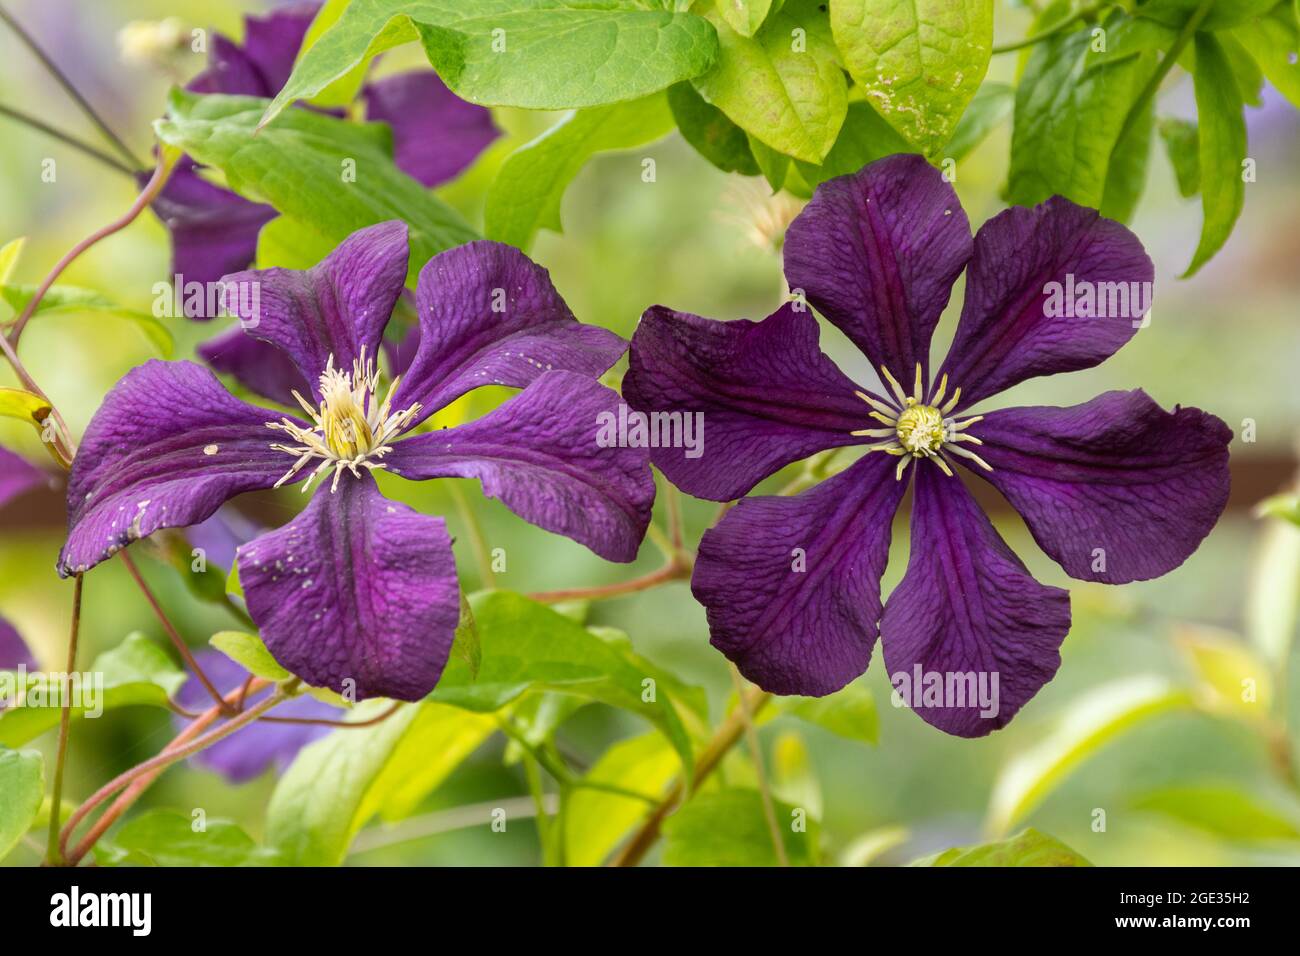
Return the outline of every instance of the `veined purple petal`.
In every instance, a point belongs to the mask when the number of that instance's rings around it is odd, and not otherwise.
[[[703,537],[692,580],[693,595],[706,607],[712,644],[731,660],[746,678],[772,693],[820,696],[834,692],[867,670],[881,612],[880,579],[887,563],[892,521],[907,485],[894,477],[895,458],[870,453],[847,470],[794,497],[761,496],[744,499]]]
[[[1070,626],[1069,592],[1037,583],[994,529],[958,476],[945,475],[924,462],[917,468],[911,524],[911,554],[906,573],[886,603],[880,626],[884,657],[894,689],[926,721],[949,734],[977,738],[1003,726],[1054,676],[1060,664],[1059,648]],[[932,696],[925,693],[937,684],[940,692]]]
[[[548,272],[510,245],[481,240],[439,253],[421,269],[416,298],[421,331],[419,349],[394,398],[393,408],[405,408],[417,401],[422,404],[421,420],[476,387],[495,384],[522,388],[550,369],[578,372],[594,378],[608,369],[626,349],[627,343],[609,330],[579,323],[552,284]]]
[[[226,500],[243,492],[271,487],[294,464],[291,455],[270,448],[278,436],[265,424],[282,416],[233,398],[209,370],[194,363],[151,360],[132,370],[110,391],[90,423],[73,464],[68,485],[69,534],[57,564],[61,576],[86,571],[121,548],[160,529],[193,525],[207,518]]]
[[[488,109],[462,100],[450,91],[433,71],[419,70],[394,75],[368,84],[363,91],[368,120],[386,122],[392,127],[395,162],[398,168],[428,187],[433,187],[459,176],[500,133]]]
[[[899,381],[911,385],[918,362],[928,376],[930,340],[955,282],[972,253],[970,225],[954,191],[941,173],[918,155],[899,154],[873,162],[859,172],[831,179],[818,186],[810,203],[788,228],[784,248],[785,273],[791,289],[803,289],[807,300],[835,324],[867,355],[876,369],[886,365]]]
[[[208,67],[188,84],[187,88],[198,93],[217,93],[271,97],[278,93],[292,71],[295,59],[313,19],[320,8],[320,3],[307,2],[287,5],[263,16],[246,16],[244,41],[242,47],[223,35],[214,34]]]
[[[650,520],[655,489],[645,449],[602,446],[600,435],[605,416],[617,416],[620,399],[615,392],[576,372],[547,372],[510,401],[479,420],[450,429],[423,434],[398,441],[385,461],[394,473],[413,479],[456,477],[480,479],[485,495],[499,499],[520,517],[544,529],[570,537],[610,561],[633,561]]]
[[[258,234],[262,226],[278,214],[271,206],[252,202],[201,177],[193,160],[183,157],[163,189],[151,204],[151,208],[168,229],[172,240],[172,277],[182,285],[178,292],[186,317],[205,320],[215,317],[210,307],[205,284],[218,282],[223,275],[246,268],[254,259]],[[194,282],[206,290],[204,295],[187,296],[184,289]],[[137,177],[141,185],[153,174],[144,172]]]
[[[6,618],[0,617],[0,670],[15,670],[22,666],[30,670],[38,668],[39,664],[24,640],[13,625]]]
[[[45,473],[22,457],[4,448],[0,448],[0,507],[37,486],[48,484],[49,480]]]
[[[335,368],[350,371],[354,360],[364,352],[370,359],[377,356],[384,330],[405,282],[409,252],[407,226],[399,219],[364,228],[352,234],[322,261],[306,271],[277,268],[242,272],[224,277],[227,310],[238,317],[248,334],[278,347],[292,359],[319,401],[318,378],[332,355]]]
[[[255,393],[278,403],[297,407],[292,394],[294,390],[305,396],[313,390],[292,359],[277,346],[255,338],[238,325],[197,346],[196,352],[214,371],[230,375],[241,384]]]
[[[280,723],[259,720],[226,737],[195,755],[192,760],[220,774],[232,783],[241,783],[254,779],[271,766],[282,772],[303,747],[330,732],[330,726]],[[206,649],[195,652],[195,657],[203,671],[221,693],[226,694],[239,688],[249,675],[244,669],[220,652]],[[302,695],[276,707],[272,715],[277,718],[320,719],[340,719],[344,711],[306,695]],[[190,710],[204,710],[212,703],[207,691],[195,677],[190,677],[177,694],[177,703]],[[271,691],[267,689],[250,695],[248,703],[254,702]],[[178,726],[185,722],[177,719]]]
[[[268,649],[280,664],[309,683],[343,693],[355,690],[356,700],[379,696],[419,701],[435,687],[448,658],[459,619],[459,589],[451,543],[442,518],[424,516],[382,496],[368,472],[357,478],[345,475],[336,492],[323,482],[305,510],[283,527],[258,538],[238,550],[238,564],[248,608]]]
[[[819,326],[810,311],[787,304],[762,321],[714,321],[656,306],[646,311],[634,335],[623,390],[631,407],[646,415],[669,413],[700,421],[700,448],[663,447],[651,449],[651,458],[673,484],[692,495],[713,500],[730,500],[741,496],[782,467],[822,450],[864,442],[849,433],[871,426],[869,406],[854,393],[860,389],[819,349]]]
[[[1228,444],[1233,434],[1220,419],[1192,407],[1166,412],[1141,390],[1108,392],[1084,404],[1066,408],[1026,407],[991,411],[971,431],[985,443],[977,451],[994,470],[973,469],[993,484],[1023,516],[1038,544],[1074,578],[1117,584],[1158,577],[1182,564],[1212,529],[1226,505],[1230,485]]]
[[[967,277],[963,309],[954,340],[942,370],[950,375],[950,387],[962,388],[961,409],[1032,377],[1093,367],[1108,358],[1134,335],[1150,302],[1154,266],[1135,235],[1119,223],[1101,217],[1098,212],[1057,196],[1032,208],[1011,207],[988,221],[978,232]],[[1101,306],[1092,316],[1082,316],[1086,295]]]

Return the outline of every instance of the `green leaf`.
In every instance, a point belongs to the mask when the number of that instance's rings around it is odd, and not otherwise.
[[[70,712],[73,718],[99,716],[96,712],[134,705],[164,707],[188,677],[177,668],[168,654],[141,632],[131,634],[117,647],[100,655],[92,664],[89,673],[93,678],[80,695],[74,694]],[[27,742],[59,724],[62,684],[51,684],[41,696],[41,705],[35,705],[30,685],[25,705],[0,710],[0,745],[14,747]],[[97,692],[96,679],[102,677],[102,695]],[[0,681],[7,679],[0,671]]]
[[[955,128],[951,139],[941,153],[943,157],[960,161],[972,152],[998,126],[1011,116],[1014,105],[1015,91],[1009,84],[991,81],[981,85]]]
[[[1235,29],[1232,34],[1252,56],[1270,83],[1275,87],[1295,106],[1300,108],[1300,59],[1295,58],[1300,44],[1300,29],[1297,25],[1300,11],[1294,13],[1281,3],[1270,15],[1257,18]]]
[[[308,225],[334,244],[358,229],[387,220],[404,219],[410,227],[410,278],[437,252],[478,238],[461,217],[393,164],[390,131],[382,124],[356,124],[308,110],[288,111],[274,124],[252,135],[265,101],[254,97],[202,96],[173,89],[167,117],[154,123],[161,140],[180,148],[200,162],[221,169],[230,188],[249,199],[270,203],[280,212]],[[355,168],[355,178],[345,175]]]
[[[1201,190],[1204,219],[1200,242],[1192,261],[1182,277],[1187,278],[1194,274],[1225,244],[1243,208],[1245,192],[1242,164],[1246,157],[1246,130],[1241,93],[1221,44],[1211,34],[1199,33],[1195,36],[1196,68],[1194,76],[1199,122],[1199,164],[1201,172]]]
[[[701,73],[711,65],[717,54],[717,39],[707,23],[695,14],[648,9],[632,0],[481,0],[470,5],[461,0],[355,0],[300,58],[286,84],[266,110],[262,123],[269,122],[294,100],[315,95],[354,68],[389,48],[419,40],[438,75],[459,97],[479,104],[537,109],[565,109],[595,106],[639,98]]]
[[[262,227],[258,235],[256,257],[256,268],[263,269],[278,267],[302,271],[316,265],[332,251],[335,245],[316,230],[302,222],[289,216],[281,215],[273,219]]]
[[[1201,784],[1170,787],[1149,792],[1133,800],[1136,808],[1160,813],[1179,822],[1227,840],[1238,842],[1300,841],[1300,829],[1293,814],[1281,811],[1235,785],[1227,784]]]
[[[959,120],[979,88],[988,69],[993,37],[993,0],[830,0],[830,17],[834,35],[850,75],[863,87],[869,101],[914,148],[931,158],[938,158],[955,132]]]
[[[644,99],[578,111],[566,117],[535,140],[520,147],[506,159],[488,192],[485,213],[485,231],[488,237],[527,250],[539,228],[547,228],[561,233],[561,201],[567,186],[596,152],[626,149],[649,143],[667,134],[674,124],[664,95],[660,94]],[[641,167],[637,164],[633,175],[640,181]]]
[[[473,611],[464,592],[461,590],[459,597],[459,617],[451,651],[452,656],[464,662],[472,679],[476,679],[481,665],[482,653],[481,644]]]
[[[718,31],[721,51],[715,68],[692,81],[701,96],[755,138],[780,153],[815,164],[821,162],[835,142],[847,110],[847,88],[826,17],[814,0],[791,0],[752,37],[741,36],[727,25],[715,11],[708,14]]]
[[[747,139],[751,153],[758,167],[774,193],[782,189],[788,178],[792,161],[790,157],[773,149],[753,136],[747,134]]]
[[[732,866],[737,867],[776,866],[778,862],[759,791],[744,789],[727,789],[695,796],[668,819],[663,828],[666,843],[663,860],[668,866]],[[792,807],[776,801],[775,815],[789,863],[796,866],[812,866],[816,860],[819,829],[816,821],[805,814],[803,819],[807,832],[795,832]]]
[[[1259,538],[1256,552],[1252,557],[1247,588],[1245,612],[1246,633],[1251,644],[1275,667],[1284,667],[1289,657],[1300,612],[1300,528],[1276,520],[1267,524]]]
[[[1263,106],[1263,89],[1265,78],[1260,66],[1243,44],[1230,33],[1224,32],[1215,37],[1221,45],[1233,72],[1245,104],[1254,107]]]
[[[686,767],[691,767],[691,744],[669,693],[655,693],[652,700],[646,700],[645,681],[653,678],[619,651],[575,622],[541,604],[507,591],[486,591],[470,595],[482,647],[482,664],[475,679],[464,662],[453,658],[429,699],[479,712],[496,711],[529,691],[547,690],[578,696],[627,710],[649,721],[669,739]]]
[[[1108,21],[1108,53],[1094,52],[1091,31],[1083,30],[1062,34],[1035,45],[1017,90],[1007,200],[1013,204],[1032,206],[1058,193],[1082,205],[1099,208],[1105,199],[1113,164],[1117,177],[1131,171],[1124,158],[1132,155],[1116,148],[1128,114],[1140,91],[1156,65],[1163,27],[1117,16]],[[1141,146],[1140,139],[1125,146]]]
[[[30,828],[40,809],[44,793],[44,763],[42,753],[33,750],[17,751],[0,746],[0,840],[0,861],[4,858]]]
[[[635,826],[644,819],[649,809],[647,802],[607,791],[575,787],[569,799],[565,822],[566,861],[569,866],[599,866]],[[611,785],[649,795],[659,795],[680,771],[680,759],[661,735],[653,733],[617,742],[610,746],[584,776],[585,780]]]
[[[1279,0],[1216,0],[1210,11],[1199,23],[1199,29],[1209,31],[1220,30],[1238,26],[1265,13],[1277,4]],[[1148,0],[1138,8],[1138,15],[1157,21],[1170,28],[1179,29],[1196,13],[1204,0]]]
[[[1131,220],[1145,186],[1152,139],[1155,122],[1153,99],[1144,105],[1129,130],[1116,145],[1111,157],[1102,200],[1099,210],[1103,216],[1126,224]]]
[[[823,728],[847,739],[873,744],[878,742],[879,720],[872,694],[862,682],[853,682],[834,694],[819,698],[784,696],[774,698],[775,710]]]
[[[744,37],[752,37],[761,26],[773,8],[773,0],[716,0],[716,7],[729,26]],[[779,9],[782,4],[778,2],[774,5]]]
[[[125,320],[135,325],[158,355],[169,359],[174,352],[174,339],[169,329],[152,315],[124,308],[96,291],[77,287],[56,285],[47,290],[32,317],[73,314],[95,314]],[[15,313],[21,313],[36,294],[37,287],[29,285],[1,285],[0,295]]]
[[[858,101],[849,104],[846,117],[835,144],[820,165],[798,162],[798,169],[804,180],[812,187],[837,176],[856,172],[869,163],[892,154],[912,151],[909,145],[868,103]]]
[[[773,795],[794,808],[803,808],[812,817],[822,819],[823,801],[821,789],[806,742],[799,732],[786,731],[777,735],[771,745],[771,783]]]
[[[51,411],[50,403],[34,394],[18,388],[0,387],[0,416],[12,418],[31,424],[39,430]]]
[[[999,774],[990,799],[989,831],[1004,834],[1029,813],[1075,768],[1112,739],[1155,716],[1192,705],[1194,699],[1188,691],[1173,686],[1162,677],[1145,675],[1124,679],[1096,688],[1070,704],[1051,734],[1037,744],[1014,755]]]
[[[1199,149],[1197,128],[1194,122],[1176,118],[1161,118],[1156,127],[1164,143],[1168,157],[1174,169],[1179,191],[1184,198],[1190,198],[1200,191]]]
[[[936,855],[913,862],[911,866],[957,867],[1087,867],[1093,864],[1059,840],[1030,828],[1007,840],[966,848],[953,848]]]
[[[496,722],[490,715],[472,714],[428,701],[402,707],[381,722],[368,727],[338,730],[303,749],[277,784],[267,809],[266,842],[280,852],[288,865],[335,866],[342,862],[355,835],[377,812],[392,820],[407,815],[495,730]],[[358,704],[348,718],[359,722],[376,716],[392,705],[377,699]]]
[[[720,110],[708,103],[697,93],[692,85],[684,82],[675,85],[668,90],[667,99],[675,121],[684,139],[713,165],[725,172],[738,172],[749,177],[761,173],[749,147],[746,133]]]
[[[276,661],[259,636],[237,631],[222,631],[210,637],[210,644],[255,676],[277,682],[289,679],[292,675]]]
[[[0,249],[0,285],[7,284],[10,279],[24,248],[26,241],[26,237],[19,237],[4,244]]]
[[[1274,517],[1281,518],[1295,525],[1300,526],[1300,494],[1292,493],[1284,493],[1272,496],[1259,503],[1254,510],[1255,515],[1259,517]]]
[[[1197,625],[1184,624],[1175,627],[1174,640],[1197,677],[1203,706],[1212,712],[1248,720],[1262,721],[1268,717],[1273,698],[1272,677],[1267,662],[1247,644],[1229,633]]]
[[[273,849],[260,847],[235,823],[224,820],[203,820],[202,829],[195,830],[196,821],[189,815],[175,810],[157,809],[148,811],[130,820],[117,831],[109,842],[102,840],[94,847],[97,864],[111,866],[218,866],[229,867],[277,865],[280,856]]]

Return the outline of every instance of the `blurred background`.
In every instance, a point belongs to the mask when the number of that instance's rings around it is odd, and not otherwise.
[[[1133,225],[1157,265],[1152,324],[1099,369],[1023,383],[1004,404],[1074,404],[1109,389],[1143,387],[1163,406],[1196,405],[1217,414],[1233,428],[1233,494],[1225,518],[1186,565],[1160,580],[1115,588],[1079,585],[1039,552],[1021,522],[995,495],[982,494],[1002,534],[1042,582],[1072,589],[1075,621],[1058,675],[1007,728],[979,741],[949,738],[891,702],[879,656],[864,679],[880,717],[874,746],[779,716],[762,729],[778,782],[819,811],[826,861],[896,863],[1028,824],[1053,834],[1099,865],[1300,862],[1300,799],[1287,767],[1285,649],[1294,633],[1300,529],[1251,515],[1258,501],[1293,485],[1300,428],[1300,171],[1298,114],[1269,87],[1264,107],[1248,110],[1251,154],[1259,166],[1241,219],[1225,250],[1191,282],[1179,281],[1200,234],[1200,202],[1179,198],[1164,150],[1153,148],[1147,191]],[[775,310],[786,290],[767,218],[787,219],[792,199],[715,169],[674,135],[646,148],[596,158],[570,186],[563,207],[564,235],[543,233],[532,250],[578,317],[629,336],[643,308],[657,303],[719,319],[759,318]],[[33,33],[138,155],[147,155],[168,86],[200,70],[203,57],[183,55],[165,68],[123,55],[118,34],[131,21],[168,18],[241,36],[240,16],[268,5],[166,0],[7,0],[5,7]],[[136,190],[129,178],[0,116],[0,241],[29,238],[13,281],[35,284],[70,246],[129,207]],[[16,624],[45,668],[62,669],[72,588],[52,570],[64,529],[60,483],[26,496],[0,513],[0,614]],[[79,434],[114,381],[154,353],[135,327],[99,316],[64,313],[35,321],[23,339],[23,359]],[[715,724],[732,690],[725,662],[708,644],[704,615],[683,582],[592,606],[589,621],[626,630],[640,653],[708,690]],[[659,566],[650,543],[632,568],[606,564],[576,544],[533,528],[481,496],[476,483],[460,483],[492,546],[504,546],[512,558],[498,585],[526,592],[623,580]],[[156,218],[146,216],[79,259],[61,281],[104,291],[130,308],[150,312],[154,283],[168,278],[168,239]],[[74,799],[159,749],[173,731],[165,712],[130,708],[74,727],[67,790]],[[499,836],[482,826],[402,841],[363,837],[349,863],[537,863],[537,841],[528,825]],[[83,663],[137,629],[166,643],[160,627],[118,563],[108,562],[86,578]],[[141,806],[202,806],[257,835],[274,775],[234,787],[205,770],[189,767],[166,774]],[[0,29],[0,101],[90,139],[95,133],[24,47]],[[521,771],[504,763],[496,737],[427,800],[426,812],[527,794]],[[479,225],[484,192],[503,158],[558,117],[501,110],[504,137],[440,194]],[[1001,209],[1010,133],[1008,122],[961,164],[956,186],[974,227]],[[144,556],[140,564],[170,613],[196,645],[234,622],[221,609],[195,601],[168,566]],[[613,741],[645,729],[626,716],[594,704],[581,710],[560,732],[566,751],[590,763]],[[1076,726],[1109,707],[1121,713],[1134,686],[1189,688],[1198,706],[1170,706],[1110,736]],[[1246,672],[1269,687],[1269,699],[1245,714],[1213,696],[1216,672],[1197,647],[1244,654]],[[466,590],[477,586],[476,570],[447,482],[405,486],[393,479],[388,490],[420,509],[448,517]],[[1055,747],[1067,758],[1041,794],[1016,797],[1015,777]],[[300,505],[290,492],[249,496],[240,506],[262,521],[284,520]],[[822,342],[850,376],[871,383],[875,376],[837,331],[825,325]],[[35,434],[17,422],[0,421],[0,443],[48,465]],[[996,23],[999,42],[1023,37],[1031,15],[1003,2]],[[1160,115],[1194,115],[1186,76],[1161,94]],[[716,514],[716,504],[686,500],[687,542],[694,544]],[[214,329],[166,318],[183,358]],[[906,565],[907,525],[899,523],[885,593]],[[1011,80],[1015,57],[996,57],[989,79]],[[962,299],[958,292],[939,332],[938,357]],[[384,70],[423,61],[405,49],[385,60]],[[656,182],[641,181],[643,158],[656,159]],[[1245,794],[1254,809],[1236,812],[1227,792]],[[472,398],[476,413],[502,398],[485,392]],[[20,847],[8,862],[30,865],[38,854]],[[57,182],[40,178],[47,157],[57,160]],[[1241,440],[1249,419],[1256,441]]]

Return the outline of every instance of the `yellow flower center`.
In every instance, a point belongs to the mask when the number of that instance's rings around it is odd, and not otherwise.
[[[957,388],[947,402],[943,403],[948,383],[946,374],[928,397],[924,395],[922,367],[917,364],[913,392],[910,396],[886,367],[881,366],[881,372],[892,393],[892,399],[881,400],[863,392],[855,393],[872,408],[868,416],[884,426],[855,430],[851,435],[882,440],[867,447],[868,452],[881,451],[900,458],[895,473],[899,480],[912,460],[931,460],[944,474],[952,476],[947,455],[966,458],[987,471],[993,468],[977,454],[961,446],[964,442],[980,446],[983,441],[963,431],[982,420],[983,415],[960,420],[950,416],[959,403],[961,390]]]
[[[943,414],[939,409],[929,405],[915,404],[902,411],[897,420],[896,433],[899,442],[904,449],[916,456],[922,456],[929,452],[937,452],[943,446],[945,431]]]
[[[388,443],[405,429],[421,408],[419,402],[398,413],[391,413],[391,400],[399,385],[399,379],[394,379],[382,403],[377,398],[378,376],[373,359],[367,360],[363,352],[355,362],[351,374],[334,368],[332,354],[319,380],[321,403],[316,408],[295,391],[294,396],[314,422],[314,427],[304,427],[286,418],[278,422],[267,423],[267,427],[287,433],[297,444],[272,444],[272,448],[297,456],[295,464],[276,484],[276,488],[291,478],[313,458],[323,459],[301,489],[305,492],[319,476],[332,467],[334,472],[331,490],[336,490],[344,469],[359,478],[359,467],[375,470],[385,467],[380,460],[392,448]]]

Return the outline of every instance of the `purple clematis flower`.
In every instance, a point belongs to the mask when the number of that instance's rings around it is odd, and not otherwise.
[[[458,99],[432,71],[413,71],[374,81],[361,92],[367,104],[367,119],[389,123],[393,132],[395,165],[429,188],[458,176],[499,134],[488,109]],[[183,276],[186,283],[215,283],[225,274],[244,269],[254,260],[259,229],[278,214],[271,206],[254,202],[202,178],[194,161],[185,156],[152,206],[171,232],[173,247],[172,274]],[[299,48],[321,4],[310,2],[291,5],[262,16],[246,16],[243,47],[221,34],[214,34],[208,67],[186,86],[193,92],[273,97],[289,79]],[[187,316],[198,319],[212,318],[199,304],[204,297],[184,298]],[[240,358],[226,353],[222,342],[216,348],[230,363]],[[254,360],[249,375],[260,375]],[[143,173],[142,184],[152,173]]]
[[[0,617],[0,670],[16,670],[21,667],[30,670],[38,669],[39,665],[30,649],[15,627],[6,618]]]
[[[279,773],[289,765],[302,748],[330,732],[330,725],[281,723],[273,721],[260,720],[219,741],[190,759],[220,774],[232,783],[243,783],[255,778],[272,766]],[[195,656],[199,666],[222,695],[238,689],[250,675],[245,670],[225,655],[215,650],[200,650]],[[344,714],[342,710],[307,695],[301,695],[279,706],[274,713],[274,717],[306,720],[340,720]],[[190,677],[177,694],[177,701],[181,706],[194,710],[206,709],[213,701],[196,677]],[[254,702],[270,690],[250,694],[249,703]],[[178,727],[183,727],[188,721],[177,718]]]
[[[409,479],[478,477],[487,493],[533,524],[574,539],[610,561],[632,561],[649,521],[655,488],[644,451],[597,445],[597,415],[618,407],[618,395],[594,380],[620,357],[627,344],[612,332],[577,322],[542,269],[513,247],[480,240],[440,254],[423,266],[416,291],[422,343],[408,370],[380,397],[375,355],[408,271],[406,224],[396,220],[360,230],[309,271],[274,269],[226,276],[226,289],[259,282],[260,313],[239,315],[252,335],[282,350],[311,389],[299,399],[307,418],[287,416],[234,399],[209,370],[193,363],[151,361],[129,372],[110,392],[87,429],[68,482],[69,534],[58,564],[62,575],[85,571],[131,542],[162,528],[196,525],[238,493],[303,481],[317,492],[297,518],[239,548],[237,562],[248,608],[275,659],[309,683],[362,697],[422,698],[436,684],[449,654],[459,614],[459,592],[450,540],[443,519],[425,516],[380,494],[372,472],[385,469]],[[481,384],[523,387],[523,392],[481,419],[447,430],[409,434],[431,414]]]
[[[952,187],[920,157],[898,154],[823,184],[788,231],[783,251],[787,281],[864,352],[889,385],[889,395],[875,395],[852,381],[818,348],[818,324],[808,309],[790,303],[763,321],[716,322],[659,307],[647,311],[634,337],[624,394],[639,411],[703,411],[709,430],[704,455],[693,459],[661,447],[651,457],[674,483],[692,495],[715,500],[737,499],[780,468],[823,450],[865,445],[868,453],[840,473],[793,497],[743,499],[702,541],[691,587],[707,611],[712,641],[751,681],[776,694],[826,695],[865,672],[878,632],[892,684],[925,720],[951,734],[978,737],[1004,725],[1056,672],[1070,620],[1068,591],[1038,584],[997,533],[952,466],[961,464],[992,483],[1022,515],[1038,544],[1074,578],[1117,584],[1159,576],[1182,564],[1215,524],[1228,499],[1228,429],[1220,419],[1191,407],[1165,412],[1141,390],[1107,393],[1074,408],[1024,407],[970,414],[970,407],[1030,377],[1096,366],[1133,336],[1145,309],[1054,319],[1054,281],[1080,290],[1108,282],[1148,290],[1154,270],[1138,239],[1122,226],[1056,196],[1035,208],[1009,208],[986,223],[974,238]],[[882,607],[879,583],[887,561],[892,520],[914,475],[911,554],[904,578]],[[930,337],[963,269],[967,291],[955,339],[934,385],[929,376]]]

